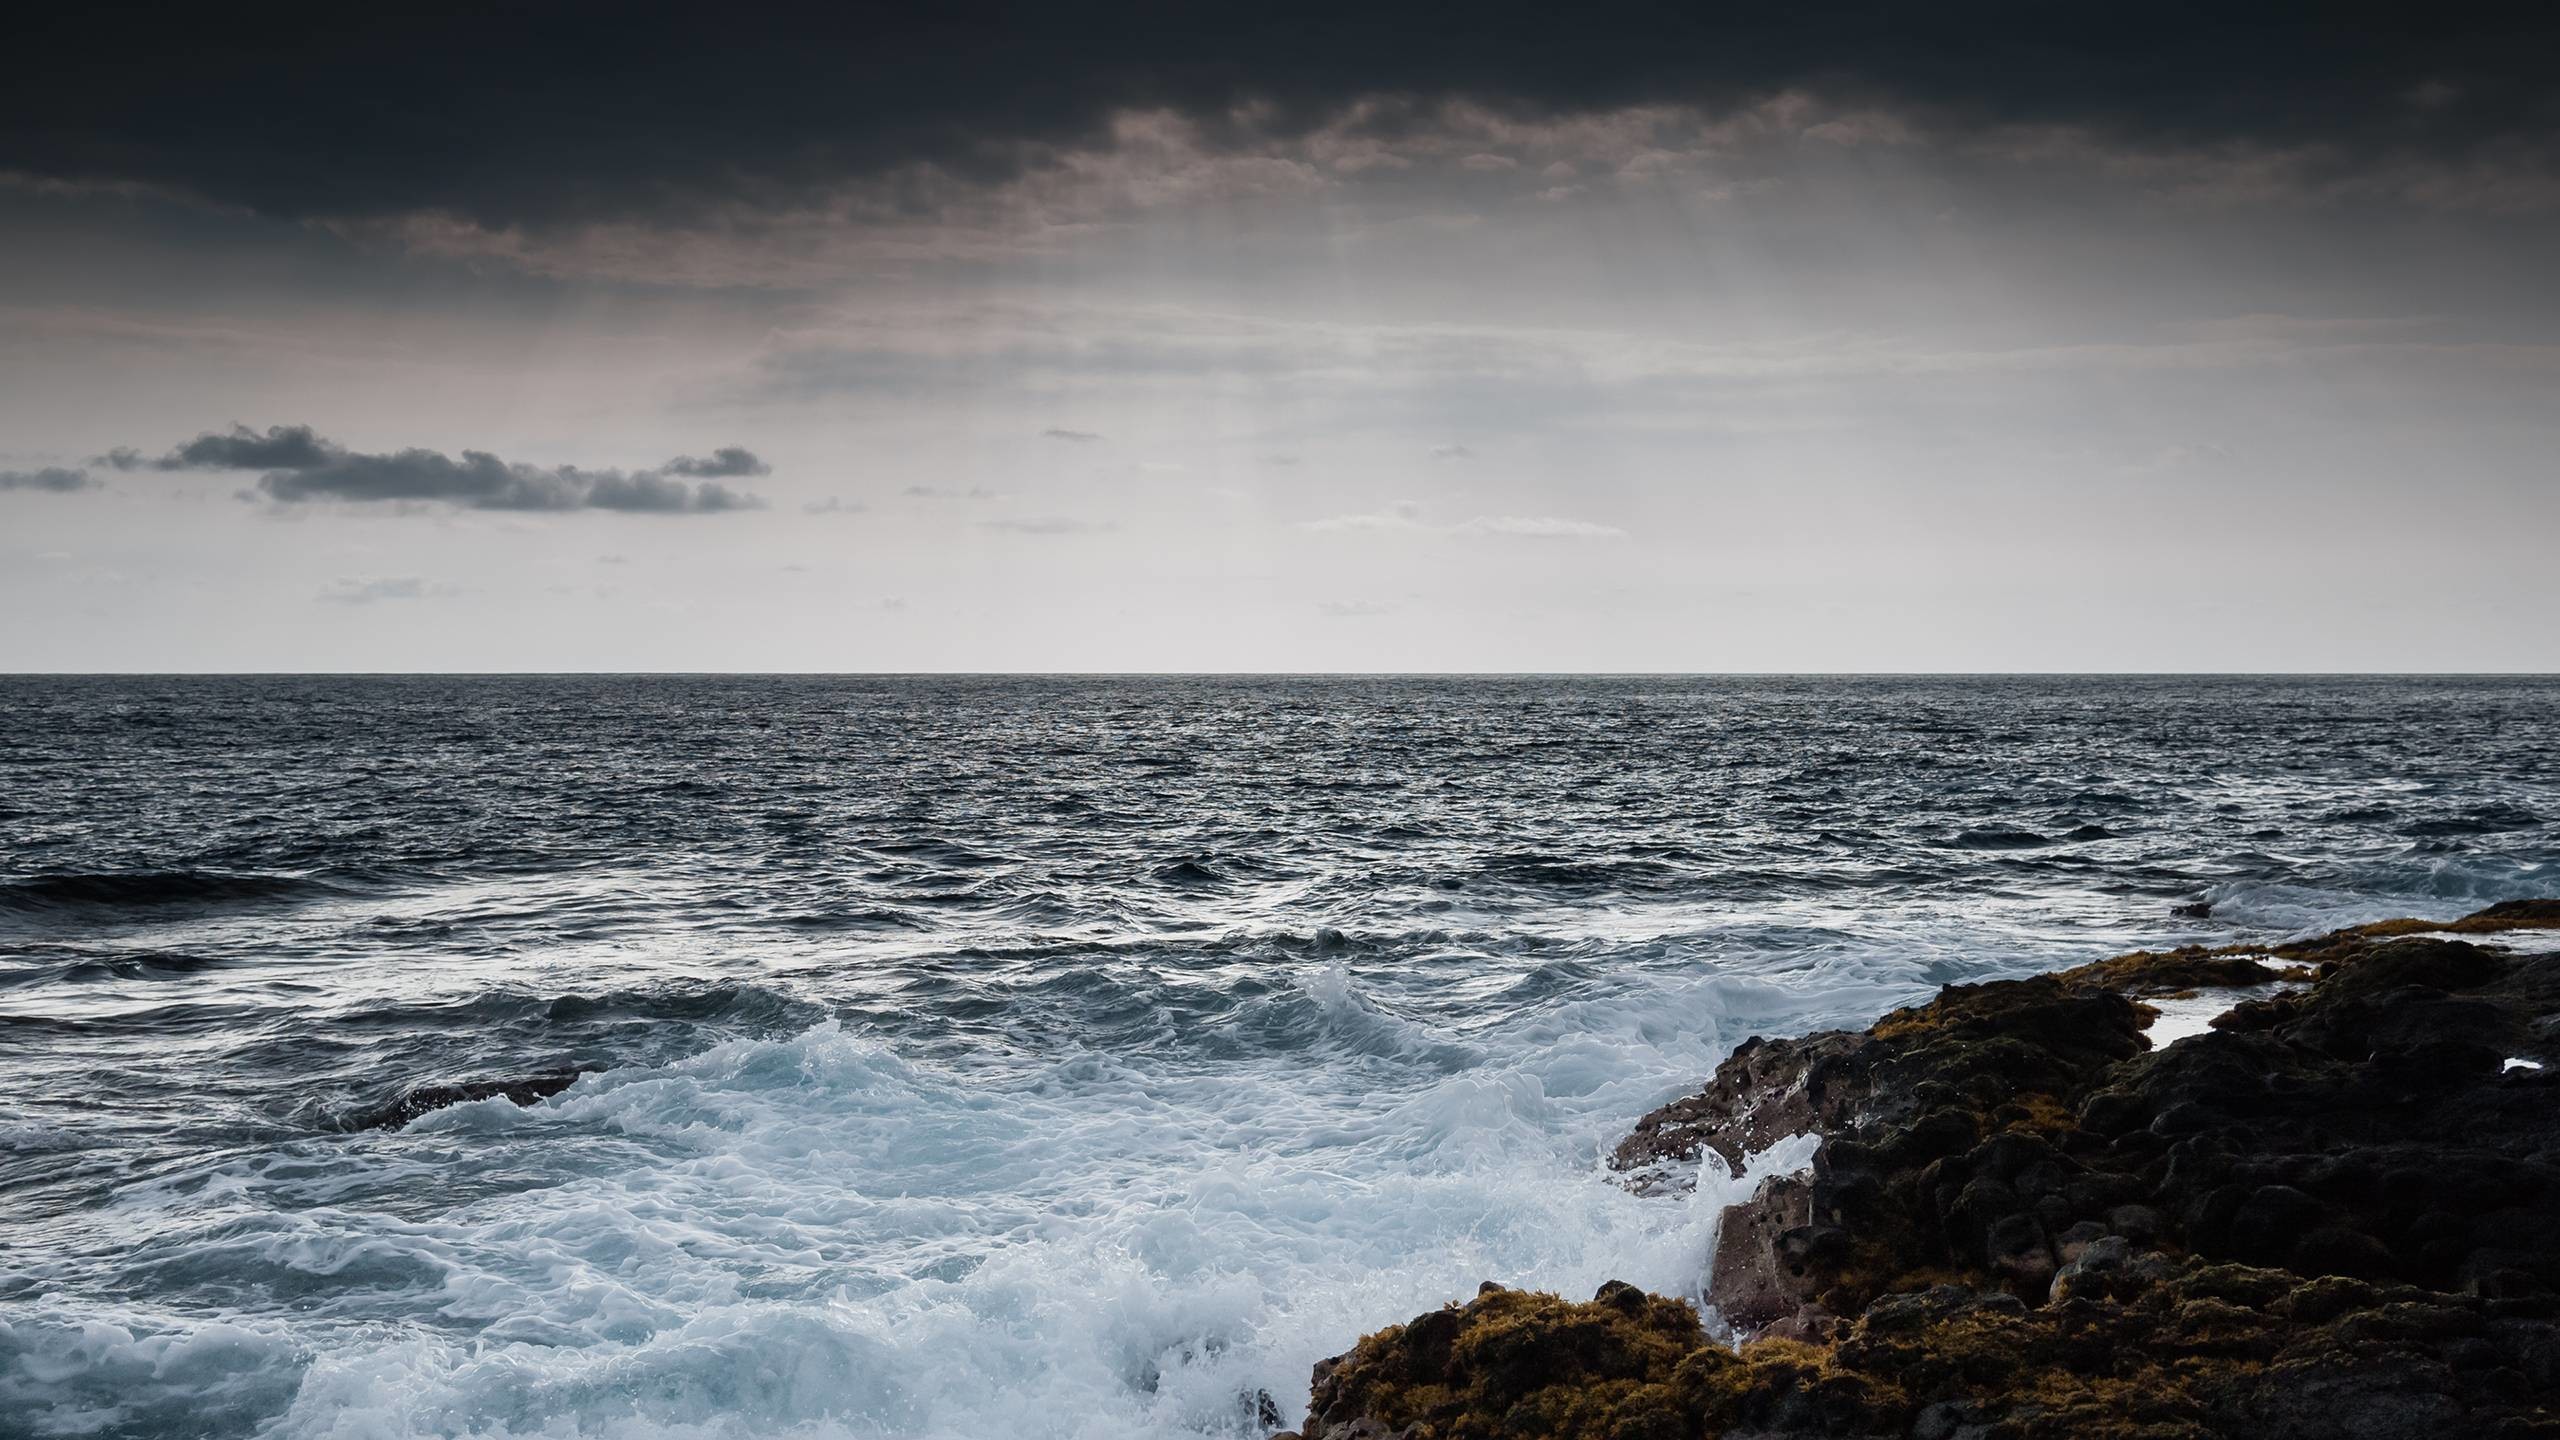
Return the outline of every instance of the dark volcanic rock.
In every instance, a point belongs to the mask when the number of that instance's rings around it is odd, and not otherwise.
[[[392,1101],[349,1117],[348,1129],[398,1129],[427,1113],[453,1105],[501,1097],[524,1107],[568,1089],[583,1071],[561,1070],[510,1080],[491,1080],[417,1086]]]
[[[1809,1172],[1772,1179],[1725,1215],[1708,1299],[1752,1341],[1737,1354],[1712,1345],[1684,1307],[1613,1286],[1587,1305],[1500,1290],[1374,1336],[1318,1372],[1310,1440],[1524,1436],[2326,1437],[2560,1436],[2560,954],[2518,954],[2456,937],[2560,925],[2560,903],[2530,901],[2450,923],[2388,922],[2277,949],[2300,988],[2258,954],[2196,950],[2130,956],[2038,979],[1955,987],[1866,1031],[1746,1043],[1698,1094],[1647,1115],[1613,1159],[1640,1190],[1673,1183],[1711,1151],[1731,1167],[1793,1133],[1823,1137]],[[2204,1035],[2152,1051],[2141,997],[2216,987],[2263,987]]]
[[[1772,1333],[1810,1339],[1829,1318],[1814,1301],[1810,1258],[1814,1247],[1828,1236],[1814,1221],[1812,1181],[1801,1175],[1770,1176],[1745,1202],[1728,1207],[1722,1217],[1711,1267],[1716,1280],[1715,1303],[1724,1322],[1743,1333]]]
[[[2490,1436],[2513,1440],[2560,1435],[2551,1407],[2556,1348],[2550,1323],[2505,1318],[2491,1301],[2188,1259],[2127,1274],[2118,1294],[2031,1307],[2011,1295],[1946,1285],[1882,1297],[1826,1347],[1765,1338],[1733,1351],[1711,1339],[1688,1306],[1612,1283],[1587,1303],[1500,1288],[1365,1338],[1353,1351],[1319,1367],[1302,1440],[1496,1440],[1501,1437],[1610,1440],[1729,1436],[1776,1440],[1908,1435],[2008,1440],[2128,1440]]]
[[[1614,1153],[1612,1163],[1618,1170],[1634,1172],[1669,1163],[1693,1167],[1709,1149],[1719,1154],[1729,1168],[1739,1172],[1747,1157],[1797,1133],[1835,1131],[1866,1092],[1865,1036],[1834,1031],[1791,1040],[1746,1039],[1721,1065],[1705,1090],[1644,1115]]]

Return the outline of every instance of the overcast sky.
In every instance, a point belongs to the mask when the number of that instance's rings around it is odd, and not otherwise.
[[[0,670],[2560,670],[2560,182],[2549,25],[2424,12],[2148,10],[2141,30],[2062,15],[2025,30],[1979,5],[1715,21],[1681,7],[1604,6],[1311,7],[1244,22],[1201,8],[1001,8],[805,28],[567,7],[538,20],[239,20],[137,36],[109,16],[48,16],[12,50],[53,58],[0,100]]]

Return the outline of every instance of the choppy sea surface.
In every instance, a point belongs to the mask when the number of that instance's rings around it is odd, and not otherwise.
[[[1862,1022],[1947,982],[2027,973],[2148,944],[2288,935],[2391,914],[2450,917],[2502,898],[2560,893],[2560,683],[2549,680],[1955,679],[11,678],[0,693],[0,1433],[91,1436],[1236,1437],[1299,1414],[1311,1361],[1489,1279],[1587,1293],[1607,1278],[1693,1293],[1711,1234],[1711,1201],[1637,1197],[1605,1181],[1598,1159],[1641,1111],[1692,1086],[1744,1036]],[[578,1069],[575,1085],[528,1107],[488,1098],[382,1130],[359,1123],[412,1088]]]

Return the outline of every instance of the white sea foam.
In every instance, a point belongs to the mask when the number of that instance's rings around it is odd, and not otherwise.
[[[1712,1147],[1703,1151],[1693,1187],[1688,1187],[1689,1229],[1694,1237],[1694,1262],[1688,1269],[1697,1277],[1692,1290],[1680,1292],[1699,1304],[1702,1315],[1715,1334],[1729,1334],[1727,1323],[1715,1307],[1705,1303],[1705,1281],[1712,1277],[1712,1261],[1725,1213],[1730,1207],[1748,1201],[1771,1179],[1810,1171],[1823,1139],[1814,1132],[1802,1132],[1779,1139],[1763,1150],[1749,1155],[1738,1172]]]
[[[1084,1052],[949,1069],[828,1023],[786,1040],[733,1040],[671,1065],[605,1072],[529,1109],[491,1100],[435,1111],[400,1134],[342,1144],[330,1164],[231,1161],[198,1186],[127,1192],[125,1208],[174,1210],[226,1186],[247,1213],[169,1243],[162,1284],[234,1284],[305,1297],[211,1326],[130,1316],[105,1329],[45,1302],[1,1340],[0,1399],[50,1435],[127,1425],[140,1407],[199,1414],[215,1395],[291,1399],[262,1432],[271,1436],[1172,1436],[1249,1434],[1259,1392],[1295,1419],[1311,1364],[1358,1334],[1498,1281],[1585,1295],[1613,1277],[1674,1294],[1697,1293],[1723,1192],[1647,1200],[1608,1182],[1597,1156],[1630,1116],[1711,1069],[1737,1010],[1801,1027],[1869,1012],[1900,992],[1856,979],[1791,992],[1760,982],[1634,976],[1606,996],[1522,1011],[1509,1026],[1458,1039],[1377,1003],[1343,967],[1321,966],[1272,1003],[1310,1007],[1307,1042],[1239,1065]],[[546,1167],[543,1181],[403,1218],[350,1192],[478,1183],[508,1165]],[[1781,1145],[1735,1184],[1806,1159]]]
[[[2141,1032],[2155,1050],[2209,1033],[2214,1020],[2227,1013],[2241,1001],[2264,992],[2259,989],[2234,989],[2202,989],[2191,995],[2175,997],[2145,997],[2142,1002],[2156,1012]]]
[[[2191,939],[2257,940],[2407,912],[2442,917],[2559,888],[2548,786],[2511,781],[2550,748],[2548,690],[2164,682],[514,682],[190,682],[164,746],[73,689],[34,733],[61,761],[29,768],[28,815],[82,815],[82,840],[13,850],[0,897],[0,922],[35,940],[9,1008],[35,1028],[0,1068],[0,1175],[12,1220],[0,1257],[0,1432],[122,1437],[1238,1435],[1263,1390],[1294,1419],[1312,1360],[1489,1279],[1586,1295],[1608,1278],[1695,1294],[1724,1200],[1803,1155],[1785,1146],[1715,1183],[1643,1197],[1608,1182],[1600,1158],[1645,1109],[1694,1088],[1741,1037],[1858,1023],[1936,989]],[[518,1078],[572,1063],[592,1073],[542,1104],[457,1104],[392,1133],[341,1128],[424,1084]],[[184,858],[205,844],[322,874],[235,875]],[[1966,828],[2046,836],[2033,850],[1948,846]],[[2345,709],[2379,720],[2320,738],[2287,718]],[[2378,774],[2391,753],[2438,760],[2434,774]],[[2208,917],[2170,910],[2217,880]]]

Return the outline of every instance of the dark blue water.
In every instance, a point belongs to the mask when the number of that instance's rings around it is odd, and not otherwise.
[[[1614,1275],[1675,1293],[1695,1287],[1707,1230],[1695,1203],[1630,1196],[1599,1177],[1600,1150],[1748,1033],[1860,1021],[1946,981],[2040,969],[2148,943],[2262,937],[2560,891],[2560,684],[2548,680],[164,679],[0,679],[0,1432],[99,1435],[1155,1436],[1252,1433],[1256,1390],[1294,1415],[1312,1359],[1489,1278],[1585,1290]],[[439,1110],[399,1130],[362,1127],[414,1087],[572,1071],[583,1078],[526,1109],[497,1098]]]

